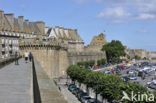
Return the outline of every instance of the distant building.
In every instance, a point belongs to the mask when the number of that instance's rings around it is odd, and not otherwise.
[[[91,42],[88,46],[85,47],[85,51],[99,52],[101,52],[101,50],[103,46],[104,45],[108,43],[106,40],[106,38],[105,34],[102,33],[97,36],[94,36]]]
[[[129,59],[133,59],[136,55],[140,57],[141,59],[146,58],[148,58],[148,52],[144,49],[132,49],[126,48],[126,50],[125,50],[127,55],[131,58]]]
[[[19,16],[18,18],[14,18],[14,14],[4,14],[4,11],[0,10],[0,58],[10,58],[8,57],[14,56],[14,55],[16,51],[19,52],[19,39],[22,39],[36,37],[42,34],[44,34],[44,24],[45,26],[44,22],[40,21],[34,22],[30,22],[27,20],[24,21],[23,18],[23,16]]]
[[[79,35],[76,29],[69,29],[57,26],[53,28],[46,27],[45,30],[45,31],[48,36],[48,38],[46,39],[54,41],[55,40],[62,44],[66,45],[68,49],[67,52],[68,50],[68,55],[69,63],[72,64],[76,64],[77,62],[84,61],[94,60],[96,61],[103,58],[106,58],[105,52],[102,52],[101,50],[103,45],[107,43],[105,39],[105,35],[103,34],[98,35],[100,36],[95,36],[92,41],[90,45],[87,47],[84,46],[84,42],[80,36]]]

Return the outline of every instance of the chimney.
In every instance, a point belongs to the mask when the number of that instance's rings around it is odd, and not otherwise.
[[[4,11],[0,10],[0,27],[2,28],[4,25]]]
[[[42,21],[39,21],[35,22],[35,23],[39,29],[41,34],[45,34],[44,27],[45,29],[45,23]]]
[[[24,22],[28,25],[29,24],[29,20],[27,18]]]
[[[10,25],[13,30],[14,28],[14,14],[5,14],[6,17],[9,22]]]
[[[21,31],[23,31],[23,18],[25,17],[21,16],[18,16],[18,23],[20,27]]]

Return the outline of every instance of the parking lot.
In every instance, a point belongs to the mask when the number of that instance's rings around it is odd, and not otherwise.
[[[149,90],[151,90],[156,89],[156,84],[155,80],[156,80],[155,76],[156,72],[156,64],[152,63],[148,61],[137,61],[139,62],[135,62],[130,64],[127,63],[117,64],[113,66],[113,65],[103,68],[96,70],[94,71],[99,71],[105,73],[105,74],[109,74],[120,75],[121,78],[126,82],[130,81],[138,83],[144,86],[147,86]],[[152,84],[152,89],[150,85],[150,84]]]

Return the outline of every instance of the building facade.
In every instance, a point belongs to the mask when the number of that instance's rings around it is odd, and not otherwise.
[[[19,41],[24,39],[27,38],[34,38],[41,35],[42,34],[44,34],[44,28],[43,28],[45,24],[43,24],[45,23],[40,21],[34,22],[29,22],[28,20],[24,20],[23,16],[20,16],[17,18],[14,17],[14,14],[4,14],[4,11],[0,10],[0,57],[1,59],[8,58],[9,58],[15,55],[15,52],[19,52]]]

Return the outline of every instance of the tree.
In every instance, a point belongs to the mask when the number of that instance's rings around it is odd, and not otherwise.
[[[72,78],[72,82],[73,80],[75,84],[75,82],[79,77],[80,69],[79,71],[80,67],[76,65],[72,65],[68,67],[67,71],[67,75],[70,76],[71,80]]]
[[[95,62],[95,60],[91,60],[87,62],[89,63],[88,64],[90,67],[94,66]]]
[[[113,100],[117,100],[120,101],[123,96],[122,92],[124,91],[125,92],[131,97],[132,90],[134,94],[138,94],[136,93],[142,94],[146,93],[148,96],[147,88],[137,83],[128,82],[128,84],[124,84],[123,80],[119,77],[121,76],[114,75],[110,75],[104,74],[101,72],[96,72],[88,70],[84,68],[80,68],[80,67],[76,65],[72,65],[68,67],[67,72],[67,73],[73,81],[78,81],[80,84],[80,86],[82,82],[83,83],[87,85],[87,92],[89,87],[93,88],[96,94],[96,99],[97,97],[97,95],[100,94],[110,102]],[[127,100],[124,100],[123,103],[146,103],[145,99],[145,97],[143,102],[131,102]],[[156,92],[154,92],[154,95],[156,95]]]
[[[104,59],[101,59],[101,64],[104,65],[106,64],[106,59],[102,58]]]
[[[127,54],[127,59],[130,59],[131,58],[130,55]]]
[[[88,68],[90,65],[90,67],[94,66],[95,62],[95,60],[91,60],[89,61],[82,61],[77,63],[78,66],[82,68]]]
[[[139,94],[137,93],[142,94],[148,93],[147,92],[147,88],[137,83],[130,82],[127,84],[125,84],[125,86],[123,90],[124,91],[127,93],[130,98],[131,98],[132,91],[134,94]],[[124,103],[128,103],[131,101],[125,100],[124,99]],[[144,102],[133,102],[136,103],[146,103]]]
[[[107,64],[106,63],[106,59],[104,58],[99,60],[98,59],[97,64],[98,66],[103,65]]]
[[[100,94],[104,97],[102,98],[107,98],[110,102],[115,99],[116,100],[120,100],[122,96],[121,93],[122,95],[122,90],[124,87],[124,82],[123,81],[119,76],[115,75],[107,75],[105,76],[101,77],[103,78],[98,78],[100,79],[99,82],[101,90],[99,91],[101,91]]]
[[[102,51],[105,51],[106,53],[107,58],[107,62],[119,62],[120,60],[120,56],[125,56],[126,55],[125,50],[125,48],[120,41],[116,40],[112,40],[111,43],[109,43],[103,46]]]
[[[137,55],[136,54],[134,58],[137,60],[140,60],[141,58],[141,57]]]
[[[101,72],[91,72],[89,73],[88,73],[85,80],[85,84],[87,85],[87,90],[88,92],[88,87],[89,87],[93,88],[96,94],[96,98],[97,100],[97,96],[100,92],[101,90],[100,87],[100,83],[99,85],[100,81],[98,81],[100,77],[101,79],[101,77],[105,75]]]

